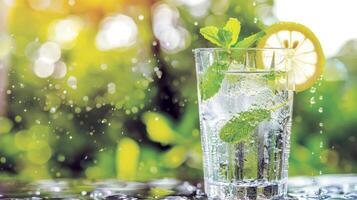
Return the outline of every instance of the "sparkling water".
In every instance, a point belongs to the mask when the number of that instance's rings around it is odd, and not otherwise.
[[[277,198],[285,195],[287,190],[287,176],[292,109],[293,92],[287,90],[277,89],[276,84],[268,78],[271,71],[241,71],[231,72],[227,71],[225,74],[219,90],[215,95],[205,100],[199,95],[199,104],[201,136],[203,152],[204,170],[205,190],[209,199],[254,199]],[[219,135],[220,130],[229,120],[243,112],[250,111],[252,108],[270,110],[270,119],[259,122],[257,128],[249,135],[248,139],[233,143],[229,143],[222,141]],[[203,71],[198,70],[198,76],[199,90],[202,90],[200,82],[202,81]]]

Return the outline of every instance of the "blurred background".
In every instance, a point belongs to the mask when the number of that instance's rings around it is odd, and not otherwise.
[[[210,25],[222,26],[229,17],[237,17],[242,23],[241,38],[256,32],[277,21],[294,21],[302,23],[311,28],[321,40],[325,52],[328,58],[323,77],[310,90],[295,94],[289,175],[314,175],[334,173],[357,173],[357,167],[357,26],[353,25],[357,15],[355,11],[357,3],[352,0],[311,1],[305,0],[169,0],[165,1],[139,0],[0,0],[0,180],[11,178],[28,179],[61,178],[117,178],[127,180],[145,180],[166,177],[173,177],[189,180],[200,180],[202,176],[202,167],[197,105],[195,70],[192,48],[211,46],[198,33],[200,27]]]

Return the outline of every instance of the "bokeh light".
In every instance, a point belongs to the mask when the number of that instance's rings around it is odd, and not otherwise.
[[[96,37],[96,45],[98,49],[103,50],[107,50],[124,47],[129,47],[135,43],[137,37],[138,31],[137,26],[132,18],[126,15],[119,14],[114,16],[108,17],[103,20],[101,27]]]

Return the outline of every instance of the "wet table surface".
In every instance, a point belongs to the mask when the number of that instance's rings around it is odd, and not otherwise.
[[[199,200],[207,199],[202,188],[202,183],[190,183],[186,181],[181,181],[174,179],[167,179],[155,180],[144,183],[138,182],[126,182],[115,180],[92,181],[86,180],[75,180],[62,179],[58,180],[43,180],[31,182],[15,181],[0,181],[0,199],[29,199],[33,200],[42,199],[114,199],[123,200],[146,199],[155,199],[178,200],[195,199]],[[315,177],[291,177],[289,180],[289,196],[285,199],[311,200],[315,199],[338,200],[342,199],[357,200],[357,174],[348,174],[346,175],[326,175]]]

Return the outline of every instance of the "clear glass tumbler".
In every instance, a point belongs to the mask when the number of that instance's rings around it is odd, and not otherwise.
[[[209,199],[254,199],[279,198],[285,196],[287,191],[288,163],[292,111],[293,93],[288,71],[289,63],[286,57],[289,53],[289,49],[258,49],[252,48],[240,49],[199,48],[194,50],[195,55],[197,76],[201,138],[203,154],[205,191]]]

